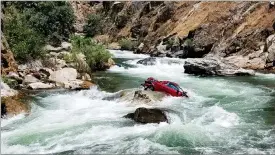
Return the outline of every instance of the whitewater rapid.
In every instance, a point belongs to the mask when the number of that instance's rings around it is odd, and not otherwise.
[[[254,77],[237,78],[205,78],[184,74],[183,59],[157,58],[157,64],[149,67],[136,63],[139,60],[150,56],[141,54],[137,55],[127,51],[111,51],[114,57],[123,60],[120,65],[110,68],[101,78],[112,78],[118,76],[122,76],[128,81],[120,84],[122,89],[133,88],[138,88],[140,83],[150,76],[160,80],[170,80],[178,83],[187,92],[190,98],[166,97],[162,101],[150,105],[121,102],[117,99],[109,100],[103,99],[116,93],[105,91],[95,86],[89,90],[85,90],[74,92],[59,92],[37,95],[31,104],[32,108],[30,115],[26,116],[23,114],[1,121],[1,153],[19,153],[23,154],[36,153],[86,154],[97,153],[109,154],[113,153],[124,154],[165,154],[196,153],[211,154],[215,153],[230,154],[240,153],[261,154],[275,153],[275,126],[266,120],[274,119],[274,111],[269,112],[264,110],[274,106],[275,99],[275,78],[274,74],[258,74]],[[166,113],[170,123],[150,124],[142,125],[121,117],[126,114],[132,112],[139,107],[155,107],[169,109]],[[254,85],[253,80],[259,83]]]

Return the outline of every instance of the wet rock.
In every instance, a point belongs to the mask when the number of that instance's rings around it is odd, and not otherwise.
[[[151,100],[149,96],[145,93],[142,92],[142,90],[139,90],[134,92],[134,96],[133,100],[138,100],[136,101],[143,100],[144,103],[149,103]]]
[[[107,62],[105,63],[104,64],[102,69],[100,70],[105,70],[110,68],[111,67],[115,65],[115,63],[113,59],[109,58]]]
[[[135,122],[147,124],[145,123],[153,123],[168,122],[167,118],[164,112],[159,109],[153,108],[155,109],[148,109],[143,107],[139,107],[141,108],[136,109],[134,113],[130,113],[124,116],[125,118],[129,118],[135,121]]]
[[[55,85],[50,83],[48,84],[40,82],[34,82],[36,83],[31,83],[26,86],[28,87],[26,88],[35,90],[38,89],[48,89],[56,87],[55,86]]]
[[[79,86],[77,86],[73,89],[78,90],[83,90],[90,89],[93,85],[94,87],[94,84],[88,81],[82,81],[81,85],[80,83]]]
[[[127,90],[123,90],[114,95],[115,96],[120,100],[118,101],[125,102],[129,102],[133,104],[150,104],[155,102],[160,101],[167,95],[161,92],[151,91],[140,90],[136,89],[125,89]],[[111,96],[110,98],[112,98]]]
[[[91,77],[88,73],[84,73],[83,75],[82,73],[81,79],[84,81],[91,81]]]
[[[190,74],[207,76],[211,76],[215,75],[220,76],[232,76],[237,75],[235,76],[253,75],[255,74],[254,71],[250,70],[246,70],[238,67],[232,64],[223,62],[217,58],[197,58],[195,59],[189,59],[185,61],[184,67],[185,71],[183,72]]]
[[[137,64],[150,65],[155,65],[156,63],[156,58],[154,57],[148,57],[150,58],[146,58],[138,61]]]

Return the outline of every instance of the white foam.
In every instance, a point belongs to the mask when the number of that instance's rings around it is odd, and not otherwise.
[[[135,54],[131,51],[121,50],[109,50],[112,55],[113,53],[114,58],[126,58],[130,59],[141,58],[145,58],[150,57],[149,55],[141,54]]]

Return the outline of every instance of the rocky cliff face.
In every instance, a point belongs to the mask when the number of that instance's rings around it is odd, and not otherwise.
[[[267,60],[269,53],[266,39],[274,32],[275,8],[269,5],[269,2],[140,2],[137,1],[133,2],[112,2],[94,3],[90,4],[82,9],[93,8],[94,12],[102,15],[105,24],[104,34],[109,36],[109,42],[115,42],[124,37],[130,38],[138,41],[138,43],[143,45],[135,52],[148,53],[154,56],[162,56],[188,58],[194,58],[203,57],[207,55],[215,55],[226,58],[229,60],[238,60],[237,65],[244,68],[263,69],[270,60]],[[75,9],[75,13],[79,16],[79,11]],[[80,14],[85,18],[86,14]],[[87,2],[78,2],[82,4]]]

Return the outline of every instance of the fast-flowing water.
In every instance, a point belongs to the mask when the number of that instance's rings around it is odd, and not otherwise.
[[[183,64],[184,60],[163,58],[158,58],[156,65],[151,66],[137,65],[136,61],[149,56],[143,55],[137,55],[124,51],[112,51],[116,61],[119,65],[113,67],[105,72],[97,72],[94,77],[99,88],[94,87],[89,90],[74,92],[62,92],[42,93],[33,99],[31,114],[27,116],[21,115],[1,121],[1,153],[49,153],[72,154],[98,153],[157,154],[199,153],[210,154],[218,153],[227,154],[239,153],[262,154],[275,154],[275,74],[258,74],[253,77],[201,77],[184,74]],[[176,82],[187,92],[191,98],[166,97],[161,101],[151,105],[133,104],[116,100],[101,100],[105,97],[109,96],[121,90],[131,88],[138,88],[147,77],[153,77],[160,80],[170,80]],[[168,109],[167,115],[170,123],[150,124],[137,124],[130,120],[121,117],[126,114],[132,112],[139,107],[158,107]]]

